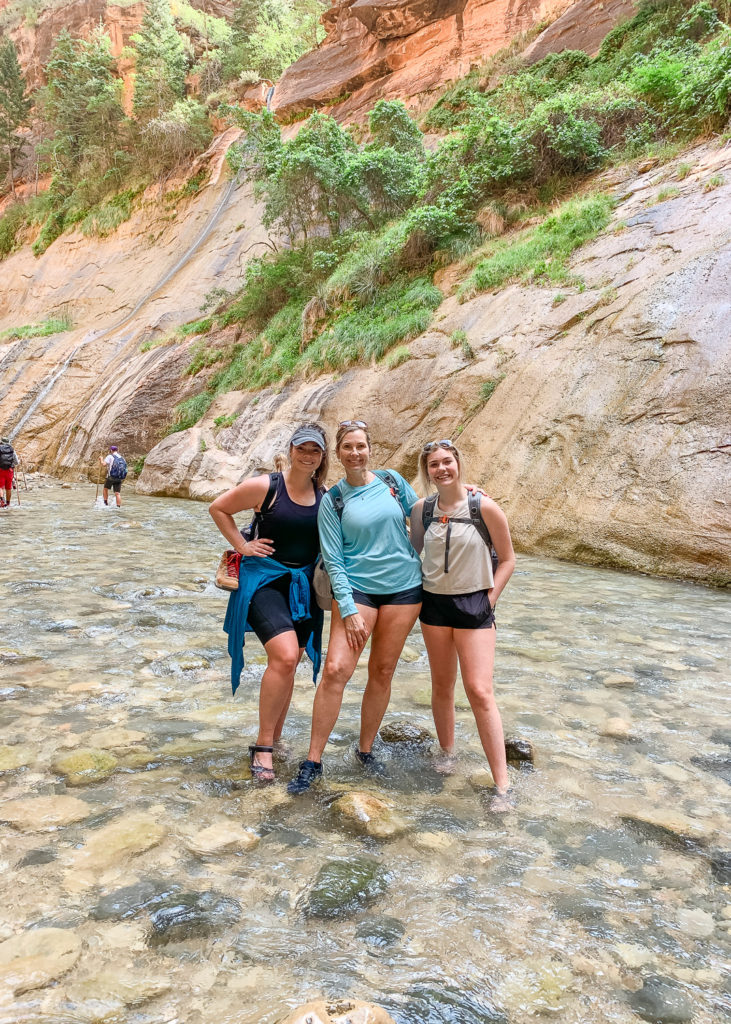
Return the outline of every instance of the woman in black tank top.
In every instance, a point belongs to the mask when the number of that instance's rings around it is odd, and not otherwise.
[[[328,468],[327,435],[319,424],[306,423],[296,429],[289,442],[289,467],[283,472],[249,478],[211,503],[210,512],[223,536],[242,557],[239,572],[239,589],[231,594],[224,630],[229,634],[229,651],[232,657],[232,686],[235,693],[243,664],[242,644],[244,631],[253,630],[267,651],[267,665],[261,681],[259,730],[256,743],[250,746],[252,773],[257,780],[270,783],[274,778],[272,759],[274,742],[279,741],[293,691],[295,670],[306,647],[318,667],[322,617],[312,598],[311,583],[312,573],[319,550],[317,516]],[[234,515],[248,509],[255,510],[251,539],[246,539],[235,524]]]

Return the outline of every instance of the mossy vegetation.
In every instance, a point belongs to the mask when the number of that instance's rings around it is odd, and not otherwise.
[[[56,317],[50,317],[39,323],[25,325],[0,332],[0,342],[4,342],[39,337],[44,337],[70,330],[73,325],[71,317],[64,313]]]

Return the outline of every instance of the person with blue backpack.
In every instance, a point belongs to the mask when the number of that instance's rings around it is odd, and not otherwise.
[[[420,480],[426,493],[436,492],[414,504],[411,514],[411,539],[416,550],[423,553],[423,598],[420,620],[432,676],[432,710],[442,753],[440,770],[451,772],[454,761],[455,731],[454,694],[458,664],[495,785],[491,810],[507,811],[509,784],[502,722],[493,691],[493,671],[496,637],[495,606],[514,570],[515,560],[508,523],[504,513],[491,498],[472,492],[462,481],[462,456],[452,441],[446,439],[427,443],[421,451],[419,461]]]
[[[368,664],[368,679],[362,702],[360,736],[354,756],[366,769],[376,773],[381,769],[371,749],[389,702],[392,678],[407,636],[415,624],[421,605],[421,563],[408,538],[407,518],[418,497],[413,489],[396,470],[370,470],[371,439],[365,420],[341,421],[336,437],[336,453],[345,470],[345,475],[322,499],[318,516],[321,552],[333,591],[332,613],[326,661],[314,701],[310,747],[296,777],[287,785],[290,795],[303,794],[323,773],[321,757],[341,708],[344,690],[369,637],[373,639]]]
[[[128,473],[126,460],[119,452],[117,445],[109,445],[109,455],[100,458],[101,465],[106,467],[106,476],[103,489],[103,504],[108,505],[109,492],[113,491],[115,495],[117,508],[121,507],[121,486]]]

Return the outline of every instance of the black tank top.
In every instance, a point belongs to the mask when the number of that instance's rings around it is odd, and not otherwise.
[[[279,475],[274,499],[268,510],[260,515],[258,536],[273,540],[275,549],[272,557],[283,564],[299,567],[310,564],[314,561],[320,550],[317,522],[318,511],[323,492],[315,489],[315,503],[311,506],[303,506],[292,501],[288,494],[283,475]]]

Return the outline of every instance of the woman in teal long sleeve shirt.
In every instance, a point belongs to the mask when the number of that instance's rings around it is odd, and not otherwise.
[[[356,420],[342,423],[336,435],[336,452],[347,474],[322,500],[318,516],[321,550],[334,593],[328,651],[322,678],[315,696],[310,748],[296,778],[288,785],[289,793],[302,794],[322,773],[322,753],[339,714],[344,690],[367,640],[372,636],[367,685],[362,700],[360,739],[356,755],[366,767],[376,767],[371,749],[390,699],[392,678],[407,635],[413,627],[421,606],[421,561],[410,543],[405,519],[418,499],[410,485],[394,470],[387,471],[394,488],[369,469],[371,445],[366,423]]]

